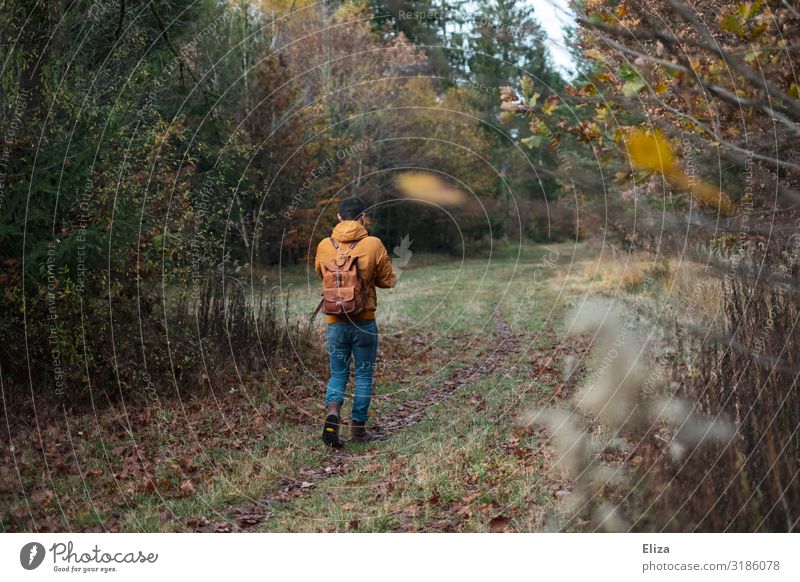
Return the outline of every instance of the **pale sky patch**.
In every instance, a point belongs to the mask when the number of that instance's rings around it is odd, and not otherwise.
[[[572,56],[564,43],[563,35],[565,26],[572,24],[574,20],[574,16],[569,6],[569,0],[522,0],[526,3],[533,5],[534,9],[534,14],[547,35],[549,40],[548,48],[554,64],[556,68],[563,72],[571,74],[575,72],[575,64]]]

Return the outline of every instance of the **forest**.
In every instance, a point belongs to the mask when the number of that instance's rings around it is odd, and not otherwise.
[[[0,13],[3,60],[0,88],[0,385],[0,532],[116,531],[795,532],[800,530],[800,85],[800,4],[794,0],[440,0],[6,0]],[[324,318],[312,316],[320,294],[313,253],[336,225],[338,202],[352,196],[367,202],[366,227],[388,250],[399,283],[378,293],[380,337],[373,404],[378,443],[329,452],[318,441],[328,367]],[[556,17],[563,27],[555,40],[543,23]]]

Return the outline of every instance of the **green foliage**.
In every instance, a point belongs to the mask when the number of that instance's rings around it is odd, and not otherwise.
[[[516,147],[515,138],[524,128],[524,122],[511,120],[507,129],[499,125],[498,86],[511,84],[525,74],[540,96],[548,97],[562,88],[564,82],[552,66],[547,49],[547,39],[536,17],[534,6],[530,3],[484,0],[474,3],[460,1],[428,2],[387,0],[368,2],[375,8],[376,24],[389,26],[395,34],[402,33],[425,47],[426,54],[431,56],[426,71],[441,78],[441,85],[457,87],[462,91],[458,105],[460,111],[468,112],[479,119],[478,134],[489,164],[476,163],[454,148],[447,152],[447,161],[442,165],[442,156],[436,157],[434,163],[427,157],[424,166],[446,171],[458,164],[460,156],[473,165],[473,171],[466,175],[455,173],[456,177],[470,184],[483,197],[500,199],[500,204],[490,204],[499,215],[483,221],[483,229],[492,228],[492,235],[499,238],[520,236],[517,225],[519,217],[512,216],[515,203],[556,198],[561,194],[561,185],[547,173],[539,173],[535,168],[555,169],[558,165],[554,155],[543,139],[538,143],[526,142],[534,151],[531,155]],[[442,246],[430,236],[422,236],[416,243],[431,250]],[[452,138],[456,143],[472,142],[472,136],[460,131]],[[460,236],[455,236],[451,250],[460,252]],[[435,123],[446,126],[452,120],[439,117]],[[439,51],[445,52],[446,69],[442,69]]]
[[[13,137],[4,158],[0,222],[0,261],[4,265],[0,359],[12,392],[27,384],[80,399],[95,387],[121,395],[142,390],[146,378],[160,378],[165,386],[176,370],[173,346],[198,346],[190,320],[205,280],[274,264],[305,261],[312,243],[334,224],[337,199],[355,193],[375,204],[373,231],[394,241],[412,232],[416,249],[460,253],[464,247],[478,251],[494,238],[510,234],[513,196],[550,196],[554,184],[508,162],[509,154],[525,157],[496,125],[495,87],[524,69],[530,71],[538,92],[547,97],[542,82],[557,84],[530,8],[486,2],[477,13],[462,2],[374,4],[375,14],[363,2],[301,7],[298,17],[282,18],[280,27],[264,26],[270,14],[288,14],[290,7],[279,0],[255,4],[187,1],[100,3],[84,0],[69,4],[9,2],[0,16],[0,24],[10,40],[9,64],[2,72],[3,113],[0,134]],[[448,213],[432,211],[411,200],[397,206],[393,181],[399,168],[433,167],[469,193],[469,203]],[[198,370],[199,351],[182,353],[181,370]],[[388,29],[375,29],[387,11],[393,15]],[[178,385],[191,385],[193,375],[184,373]],[[488,37],[480,26],[497,26]]]
[[[26,2],[10,2],[0,18],[0,24],[13,40],[10,58],[17,66],[4,68],[2,80],[4,114],[0,132],[9,139],[8,164],[3,169],[2,211],[0,215],[0,260],[3,264],[0,336],[4,378],[11,394],[30,381],[39,393],[56,394],[75,403],[93,389],[111,394],[142,395],[143,378],[160,378],[162,389],[179,370],[196,370],[200,353],[191,336],[186,298],[180,287],[204,280],[228,264],[224,248],[226,224],[230,219],[230,192],[241,185],[248,152],[238,132],[223,140],[218,109],[207,106],[225,87],[226,97],[218,102],[233,112],[243,94],[234,68],[222,66],[210,77],[200,51],[215,60],[241,42],[231,24],[252,18],[248,10],[226,9],[214,2],[138,2],[103,4],[82,1],[63,9],[58,3],[38,3],[31,12]],[[171,360],[166,334],[183,349],[180,359]],[[179,382],[190,386],[196,374],[184,374]],[[250,37],[254,47],[265,41]]]

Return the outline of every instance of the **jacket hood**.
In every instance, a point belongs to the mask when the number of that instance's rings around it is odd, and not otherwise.
[[[360,240],[368,236],[368,234],[364,226],[357,222],[358,221],[349,220],[340,222],[333,230],[332,235],[337,242],[347,243]]]

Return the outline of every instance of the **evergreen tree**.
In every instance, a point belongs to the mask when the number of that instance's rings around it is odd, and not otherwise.
[[[557,91],[562,84],[559,76],[550,63],[546,35],[535,17],[533,5],[519,0],[479,0],[477,9],[468,21],[468,35],[467,42],[469,51],[468,68],[472,79],[477,83],[493,87],[512,84],[523,75],[529,75],[539,87],[538,91],[544,96],[552,89]],[[488,104],[492,97],[488,94],[484,99]]]
[[[523,129],[524,123],[514,121],[504,128],[498,127],[499,105],[497,94],[493,90],[523,76],[529,76],[543,99],[559,91],[563,83],[550,61],[545,33],[536,19],[533,4],[519,0],[479,0],[472,14],[466,19],[467,77],[475,86],[486,89],[474,91],[477,108],[485,112],[484,120],[487,131],[497,143],[493,149],[493,163],[501,175],[495,183],[495,195],[503,200],[504,235],[510,231],[511,197],[528,196],[532,198],[554,198],[557,194],[557,183],[534,172],[527,160],[521,159],[511,137]],[[531,152],[530,162],[537,166],[555,167],[554,153],[544,143],[537,151]],[[508,162],[516,157],[516,163]]]

